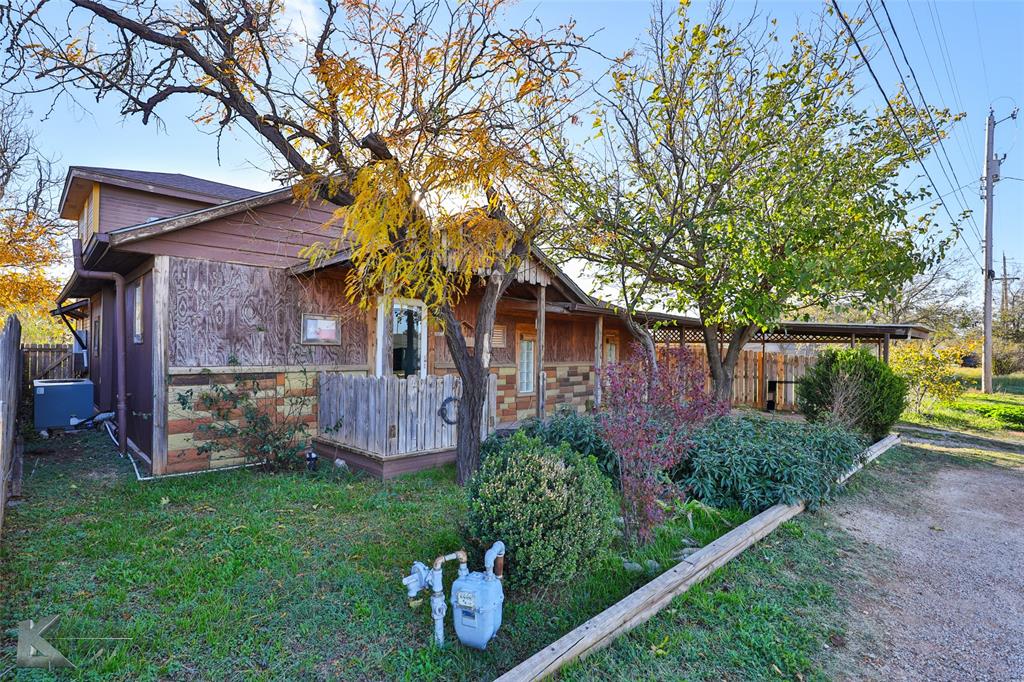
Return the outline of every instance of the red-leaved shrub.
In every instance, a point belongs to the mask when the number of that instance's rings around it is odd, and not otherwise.
[[[663,520],[663,508],[658,502],[683,495],[667,474],[686,457],[694,430],[711,417],[722,414],[727,407],[713,399],[704,389],[704,370],[687,347],[661,352],[659,362],[653,365],[639,344],[621,362],[607,366],[602,374],[603,398],[600,419],[602,435],[617,455],[620,474],[621,506],[626,542],[643,544],[651,540],[655,526]]]

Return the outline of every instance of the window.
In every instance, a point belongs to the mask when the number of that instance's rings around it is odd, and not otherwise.
[[[379,375],[393,374],[399,377],[426,376],[426,347],[427,343],[426,328],[426,312],[424,304],[420,301],[408,299],[394,299],[389,305],[382,298],[378,312],[377,367]]]
[[[141,279],[134,284],[133,301],[133,337],[134,343],[139,344],[143,343],[143,324],[144,320],[143,313],[143,280]]]
[[[607,335],[605,338],[605,355],[604,360],[605,364],[615,364],[618,360],[618,335]]]
[[[518,392],[522,394],[530,394],[535,392],[536,364],[536,336],[532,334],[521,334],[519,339],[518,360]]]
[[[93,319],[91,329],[90,331],[92,336],[92,353],[94,358],[99,359],[102,351],[101,346],[102,333],[101,316],[98,312]]]
[[[302,322],[301,343],[309,345],[340,345],[340,321],[338,317],[332,316],[308,314],[302,314]]]
[[[492,330],[491,339],[491,349],[506,348],[506,326],[495,324]],[[468,348],[473,348],[475,345],[475,333],[472,325],[466,322],[462,322],[462,333]]]

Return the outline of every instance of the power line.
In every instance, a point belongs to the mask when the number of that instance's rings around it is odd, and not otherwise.
[[[926,63],[932,76],[933,82],[937,91],[941,92],[942,88],[939,84],[939,80],[933,65],[935,60],[931,58],[930,54],[914,12],[910,4],[911,0],[907,0],[909,13],[924,54]],[[962,135],[955,136],[955,138],[962,157],[966,165],[970,165],[970,159],[975,159],[982,156],[978,150],[973,137],[967,136],[966,144],[969,149],[969,154],[964,151],[963,143],[961,140]]]
[[[830,1],[840,19],[883,98],[894,120],[910,146],[910,148],[933,189],[939,194],[936,184],[923,160],[916,146],[911,138],[874,70],[867,55],[863,49],[853,30],[839,6],[837,0]],[[940,195],[938,199],[952,224],[957,224],[944,199]],[[977,263],[981,268],[981,262]]]
[[[940,168],[950,187],[957,187],[953,191],[962,212],[967,212],[969,223],[977,237],[981,239],[980,231],[972,212],[968,212],[969,204],[964,196],[959,191],[965,185],[961,184],[944,143],[944,137],[930,109],[913,67],[910,63],[897,30],[886,5],[885,0],[880,0],[881,7],[885,13],[890,29],[896,41],[903,59],[921,98],[921,104],[926,113],[934,131],[942,156],[937,156]],[[899,64],[882,28],[868,0],[867,8],[876,26],[896,69],[897,74],[913,105],[917,107],[910,89],[900,72]],[[941,163],[945,156],[946,166]],[[948,174],[945,167],[949,169]]]
[[[980,23],[978,18],[976,1],[972,0],[971,4],[978,43],[979,50],[978,52],[981,63],[986,92],[986,97],[991,101],[991,96],[987,72],[987,68],[984,55],[984,51],[980,28]]]

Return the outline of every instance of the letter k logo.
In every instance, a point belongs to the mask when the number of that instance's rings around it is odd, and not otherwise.
[[[30,620],[19,622],[16,662],[17,667],[34,668],[44,668],[73,667],[73,664],[42,637],[44,633],[58,622],[60,616],[56,615],[43,620],[37,624]]]

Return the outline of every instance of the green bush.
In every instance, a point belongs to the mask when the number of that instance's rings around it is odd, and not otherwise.
[[[823,422],[862,432],[873,440],[885,437],[907,406],[908,385],[905,379],[897,375],[884,363],[864,349],[827,349],[820,354],[818,360],[807,372],[796,387],[797,404],[800,411],[812,422]]]
[[[511,586],[530,587],[567,582],[606,549],[615,533],[614,514],[616,507],[610,482],[599,470],[594,459],[574,452],[565,445],[551,446],[522,432],[517,432],[491,446],[492,450],[467,486],[469,499],[468,530],[475,544],[487,545],[496,540],[503,540],[507,547],[508,579]]]
[[[614,481],[618,481],[618,459],[615,453],[600,434],[596,418],[590,415],[581,414],[571,409],[565,409],[544,420],[533,418],[524,423],[521,430],[530,436],[538,438],[548,445],[555,446],[565,443],[573,451],[582,455],[594,457],[600,470]]]
[[[837,488],[836,480],[856,463],[866,444],[859,436],[835,426],[797,423],[747,416],[717,418],[694,435],[694,446],[684,466],[675,473],[675,478],[688,487],[692,495],[712,507],[739,507],[750,513],[757,513],[775,504],[791,504],[804,500],[812,508],[830,499]]]

